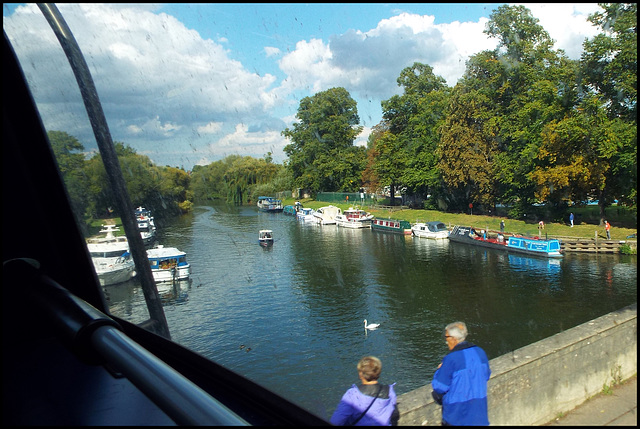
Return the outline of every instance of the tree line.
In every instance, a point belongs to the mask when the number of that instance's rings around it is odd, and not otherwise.
[[[509,216],[520,219],[535,203],[544,203],[550,218],[562,216],[569,205],[596,198],[603,219],[604,209],[615,201],[637,211],[637,15],[636,4],[601,4],[603,11],[588,17],[601,33],[584,42],[581,60],[570,60],[562,50],[553,50],[553,40],[525,6],[499,6],[491,15],[484,32],[498,41],[497,49],[484,51],[469,58],[464,75],[453,88],[427,64],[417,63],[402,70],[396,82],[404,91],[382,102],[382,121],[373,127],[366,147],[353,145],[362,130],[356,103],[345,88],[332,88],[301,100],[296,116],[298,121],[281,133],[291,142],[283,149],[288,158],[281,164],[274,163],[270,152],[260,159],[236,154],[186,172],[180,168],[155,166],[150,160],[119,141],[116,148],[133,204],[149,206],[162,216],[190,210],[195,201],[219,200],[239,204],[255,201],[258,195],[272,195],[280,190],[301,189],[310,193],[376,191],[390,186],[392,195],[400,187],[414,206],[454,212],[466,211],[472,205],[474,213],[487,213],[499,206],[509,207]],[[85,219],[105,213],[113,204],[99,154],[85,161],[78,140],[60,131],[48,133],[76,212]]]

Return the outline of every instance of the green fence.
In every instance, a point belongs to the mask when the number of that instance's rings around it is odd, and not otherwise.
[[[371,205],[379,203],[375,194],[360,193],[332,192],[319,192],[316,197],[316,201],[320,201],[332,203],[348,203],[364,205]]]

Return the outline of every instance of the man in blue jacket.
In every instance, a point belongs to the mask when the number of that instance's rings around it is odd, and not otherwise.
[[[479,347],[466,341],[468,332],[465,322],[455,322],[448,325],[445,329],[445,339],[450,351],[443,359],[435,373],[432,381],[433,395],[436,402],[442,405],[442,425],[489,425],[487,399],[487,384],[491,373],[486,353]]]

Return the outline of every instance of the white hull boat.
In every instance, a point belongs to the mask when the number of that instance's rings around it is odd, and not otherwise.
[[[417,237],[433,239],[447,239],[451,233],[443,222],[433,221],[431,222],[421,223],[421,222],[414,224],[411,229],[413,235]]]
[[[359,229],[362,228],[371,228],[372,221],[375,216],[360,209],[350,208],[340,214],[336,215],[335,219],[336,221],[336,225],[340,227]]]
[[[322,207],[316,210],[314,214],[313,214],[316,219],[316,221],[322,225],[329,225],[336,224],[335,216],[342,213],[341,209],[332,205],[328,206]]]
[[[158,247],[146,250],[154,279],[157,282],[169,282],[186,279],[190,278],[190,265],[186,260],[186,253],[174,247],[168,247],[158,246]]]

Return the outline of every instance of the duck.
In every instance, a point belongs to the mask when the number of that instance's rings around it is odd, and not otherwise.
[[[376,323],[368,324],[367,325],[367,321],[365,318],[364,320],[364,325],[365,329],[373,330],[378,328],[381,325]]]

